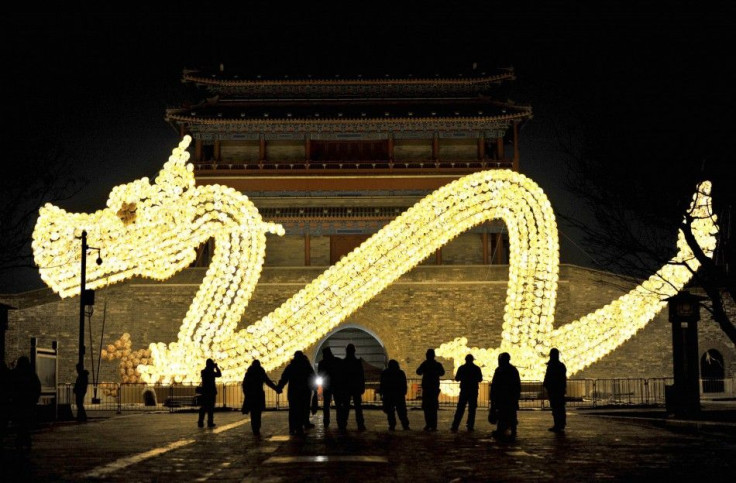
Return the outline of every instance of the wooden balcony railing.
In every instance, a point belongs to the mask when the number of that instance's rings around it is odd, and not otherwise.
[[[455,171],[476,171],[490,169],[512,168],[512,160],[506,160],[484,159],[486,160],[415,160],[399,161],[377,160],[366,161],[362,160],[324,161],[297,161],[293,160],[283,161],[250,161],[246,162],[230,161],[217,161],[194,162],[195,171],[248,171],[273,172],[306,172],[323,173],[328,172],[362,171],[403,172],[409,170],[413,171],[418,170],[450,172]]]

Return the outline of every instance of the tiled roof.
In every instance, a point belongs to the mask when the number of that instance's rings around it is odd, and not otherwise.
[[[186,109],[169,109],[166,116],[171,120],[187,120],[193,122],[225,122],[230,123],[240,121],[325,121],[332,120],[341,122],[351,120],[362,122],[396,119],[412,121],[442,119],[496,119],[500,120],[524,118],[531,115],[531,108],[493,101],[486,99],[454,99],[449,102],[440,100],[426,99],[401,102],[343,102],[327,100],[316,102],[275,102],[271,103],[225,102],[215,102]]]
[[[324,96],[349,98],[362,97],[388,97],[424,95],[428,96],[478,93],[486,91],[498,84],[515,78],[513,69],[509,68],[490,73],[473,71],[465,74],[449,75],[434,74],[430,75],[381,75],[287,76],[242,75],[220,72],[184,71],[183,81],[204,88],[213,93],[234,97],[259,98],[284,98]]]
[[[243,76],[238,74],[212,73],[197,71],[184,71],[183,80],[207,85],[235,86],[242,85],[293,85],[297,84],[308,85],[362,85],[375,84],[384,85],[407,84],[424,84],[432,86],[442,84],[468,85],[502,81],[514,79],[514,71],[510,67],[491,74],[483,72],[450,76],[440,74],[415,76],[408,74],[398,76],[387,74],[380,76],[374,75],[370,76],[354,75],[343,76],[338,74],[331,76],[314,76],[310,75],[292,76],[267,76],[257,75]]]

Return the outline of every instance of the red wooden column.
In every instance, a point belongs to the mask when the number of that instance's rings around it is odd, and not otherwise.
[[[496,236],[495,256],[494,257],[496,264],[501,264],[503,254],[505,250],[503,240],[503,234],[499,232]]]
[[[503,137],[498,137],[496,141],[496,151],[497,159],[502,161],[504,158],[504,142]]]
[[[308,165],[311,158],[311,140],[308,136],[305,140],[305,161]]]
[[[435,253],[435,264],[438,265],[442,265],[442,248],[439,248]]]
[[[199,162],[203,161],[202,156],[203,158],[203,144],[201,139],[196,139],[195,142],[195,162]]]
[[[434,133],[432,143],[432,155],[433,161],[438,161],[439,159],[439,138],[437,133]]]
[[[304,243],[305,251],[304,256],[305,254],[305,266],[311,266],[311,243],[310,236],[309,234],[305,234]]]
[[[393,163],[394,159],[394,140],[393,135],[389,132],[388,139],[388,159],[390,163]]]
[[[221,160],[221,144],[220,140],[215,140],[214,143],[214,153],[213,153],[215,161],[218,162]]]
[[[519,171],[519,163],[518,128],[518,121],[514,121],[513,126],[513,146],[514,148],[512,169],[517,172]]]
[[[259,163],[263,163],[265,161],[266,153],[266,147],[265,138],[262,134],[259,138]]]
[[[478,146],[477,150],[477,154],[478,160],[482,161],[485,157],[485,139],[483,135],[480,135],[478,139],[477,146]]]
[[[482,250],[482,262],[485,266],[485,264],[489,264],[489,253],[488,246],[489,240],[488,233],[484,232],[481,236]]]

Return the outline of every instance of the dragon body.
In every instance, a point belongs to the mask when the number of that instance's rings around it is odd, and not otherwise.
[[[316,343],[369,300],[460,233],[489,220],[501,219],[508,229],[510,245],[509,278],[500,347],[489,349],[468,346],[465,333],[435,349],[438,356],[452,359],[457,368],[471,351],[488,378],[500,352],[509,352],[526,379],[539,379],[550,347],[560,348],[571,375],[614,350],[652,320],[665,304],[664,298],[682,289],[699,265],[681,234],[677,240],[678,254],[642,284],[605,306],[577,320],[561,325],[555,323],[559,257],[558,234],[552,207],[540,187],[529,178],[511,170],[489,170],[465,176],[433,192],[380,230],[265,317],[238,330],[261,271],[266,247],[266,233],[284,234],[282,226],[264,221],[246,195],[220,185],[196,186],[191,164],[187,164],[189,137],[184,138],[152,184],[145,178],[113,189],[105,209],[92,213],[70,213],[49,204],[42,208],[34,231],[33,252],[43,280],[63,297],[79,294],[80,260],[78,236],[85,229],[90,245],[100,249],[105,263],[88,269],[87,288],[97,288],[137,276],[163,280],[190,265],[196,257],[196,248],[209,239],[215,239],[215,249],[209,268],[183,320],[176,341],[150,344],[150,357],[136,368],[141,379],[149,383],[199,381],[199,370],[208,356],[218,360],[225,380],[238,380],[254,358],[268,371],[287,363],[295,351]],[[716,221],[711,212],[710,182],[699,184],[688,212],[695,218],[692,232],[708,257],[715,250]]]

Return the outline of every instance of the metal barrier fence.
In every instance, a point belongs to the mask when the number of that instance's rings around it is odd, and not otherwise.
[[[85,397],[85,410],[90,411],[100,410],[120,412],[131,411],[191,410],[198,407],[198,397],[195,391],[196,384],[153,385],[122,383],[99,383],[96,388],[91,384]],[[567,407],[583,407],[645,405],[665,405],[665,387],[673,384],[673,378],[613,378],[609,379],[569,379],[567,383]],[[704,399],[731,398],[736,397],[736,377],[728,379],[701,379],[701,395]],[[520,405],[521,409],[548,408],[548,403],[541,381],[522,381]],[[217,384],[216,408],[238,409],[242,406],[243,396],[240,383]],[[420,407],[422,400],[421,380],[409,378],[406,398],[408,407]],[[288,400],[285,393],[280,395],[270,388],[265,387],[267,409],[288,409]],[[362,402],[367,406],[380,406],[381,400],[377,382],[367,382]],[[58,387],[57,396],[59,404],[67,404],[76,411],[73,384],[63,384]],[[482,382],[479,389],[478,406],[483,409],[490,406],[490,383]],[[451,407],[457,405],[457,398],[443,393],[439,397],[440,406]],[[322,403],[321,391],[318,391],[320,407]],[[460,384],[453,381],[452,385]]]

